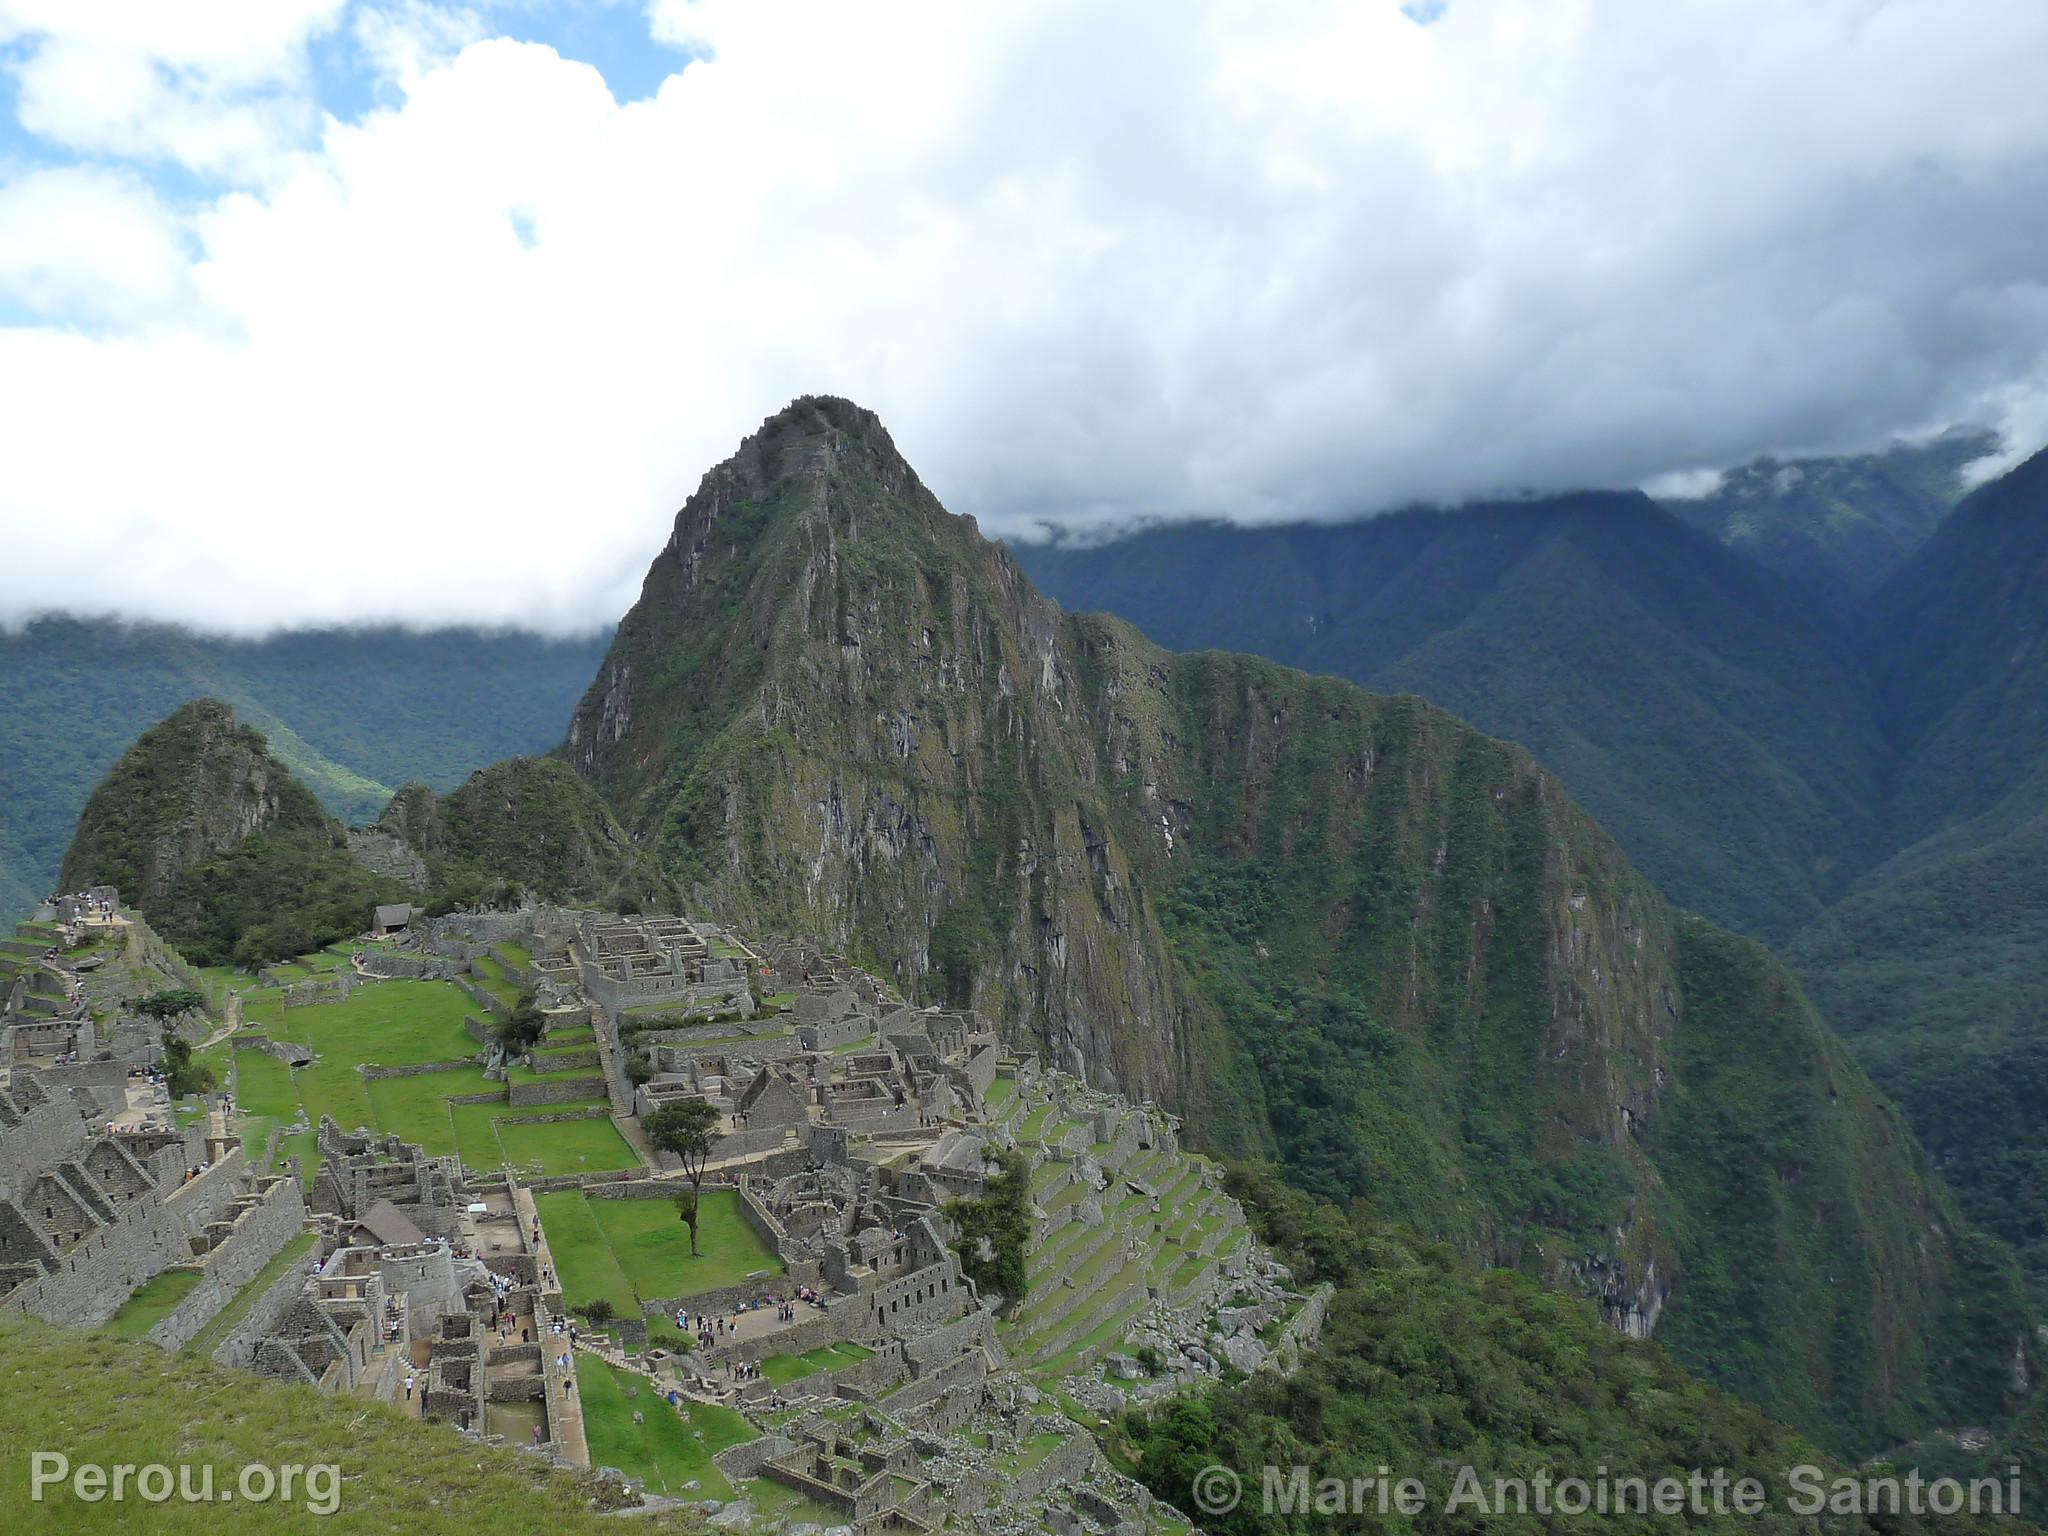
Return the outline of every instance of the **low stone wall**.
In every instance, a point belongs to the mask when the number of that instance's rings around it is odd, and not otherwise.
[[[474,1061],[459,1060],[455,1061],[439,1061],[399,1066],[385,1066],[363,1065],[357,1068],[360,1075],[367,1080],[377,1080],[428,1075],[446,1072],[468,1070],[475,1066]]]
[[[713,1463],[729,1480],[736,1483],[759,1475],[761,1468],[772,1461],[788,1455],[797,1449],[793,1441],[777,1433],[769,1433],[756,1439],[728,1447],[712,1456]]]
[[[517,1124],[526,1125],[562,1123],[581,1120],[610,1119],[610,1111],[605,1107],[592,1106],[583,1108],[540,1114],[522,1114],[516,1117]]]
[[[712,1155],[716,1160],[723,1161],[739,1157],[752,1157],[781,1151],[788,1146],[796,1126],[776,1126],[726,1134],[717,1142]],[[657,1163],[666,1171],[680,1170],[680,1161],[671,1154],[657,1153]],[[650,1111],[643,1105],[640,1110],[643,1116]]]
[[[304,1269],[295,1266],[286,1269],[253,1302],[235,1326],[215,1349],[211,1358],[219,1364],[246,1367],[254,1365],[259,1347],[275,1330],[300,1299],[309,1278]]]
[[[309,1045],[277,1040],[266,1034],[240,1034],[230,1037],[230,1051],[259,1050],[289,1064],[311,1060],[314,1053]]]
[[[983,1380],[988,1373],[989,1365],[985,1358],[963,1352],[955,1355],[946,1364],[919,1374],[911,1381],[881,1400],[879,1406],[893,1416],[901,1416],[930,1403],[957,1387],[973,1385]]]
[[[315,978],[291,984],[283,993],[281,1004],[286,1009],[347,1000],[356,987],[364,983],[352,971],[327,977]]]
[[[799,1285],[817,1285],[820,1279],[815,1263],[802,1261],[780,1274],[772,1274],[761,1279],[688,1295],[665,1298],[646,1303],[647,1315],[658,1313],[672,1315],[679,1308],[687,1308],[693,1313],[732,1312],[741,1301],[753,1302],[765,1295],[793,1296]],[[827,1310],[836,1311],[842,1306],[861,1303],[862,1297],[833,1297],[827,1304]],[[799,1317],[812,1308],[812,1304],[799,1302]],[[836,1337],[847,1338],[855,1337],[851,1332],[842,1332]],[[845,1326],[850,1329],[858,1325],[849,1318]]]
[[[578,1071],[601,1067],[601,1057],[598,1048],[593,1044],[580,1049],[558,1050],[550,1052],[535,1058],[546,1063],[551,1073],[561,1071]]]
[[[508,1005],[481,987],[466,974],[455,974],[449,978],[468,998],[495,1018],[507,1017],[511,1011]]]
[[[978,1308],[960,1319],[920,1334],[905,1343],[905,1355],[921,1377],[929,1368],[951,1359],[972,1347],[986,1347],[993,1343],[994,1335],[988,1312]]]
[[[1067,1441],[1036,1466],[1005,1481],[1002,1496],[1005,1503],[1022,1503],[1037,1499],[1053,1486],[1078,1482],[1084,1479],[1095,1464],[1099,1452],[1092,1436],[1075,1426]]]
[[[604,1077],[582,1074],[546,1075],[540,1079],[508,1082],[509,1103],[514,1107],[540,1106],[589,1099],[610,1099]]]
[[[466,970],[466,963],[437,956],[408,951],[394,951],[371,948],[365,951],[362,966],[365,973],[385,979],[420,980],[450,979]]]
[[[752,1363],[780,1354],[798,1354],[829,1345],[848,1342],[879,1348],[886,1343],[872,1326],[870,1315],[863,1308],[829,1305],[821,1311],[807,1303],[797,1303],[797,1322],[774,1333],[730,1344],[722,1357]],[[891,1346],[900,1360],[901,1346]],[[716,1307],[691,1309],[717,1311]]]
[[[204,1257],[202,1280],[175,1310],[151,1329],[146,1338],[167,1350],[177,1350],[199,1333],[303,1227],[305,1211],[301,1186],[296,1178],[279,1178],[264,1192],[261,1203],[244,1211],[237,1219],[232,1233]]]
[[[1320,1337],[1334,1289],[1333,1285],[1326,1283],[1310,1292],[1303,1306],[1284,1326],[1271,1348],[1267,1368],[1289,1375],[1299,1369],[1305,1356],[1313,1350]]]

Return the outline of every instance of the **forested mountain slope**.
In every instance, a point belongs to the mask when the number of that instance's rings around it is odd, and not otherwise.
[[[2023,1109],[2048,1033],[2041,937],[2048,929],[2048,866],[2042,862],[2048,783],[2048,457],[2037,457],[1969,495],[1861,606],[1840,613],[1675,527],[1640,498],[1588,497],[1393,517],[1333,528],[1158,527],[1105,545],[1023,545],[1017,556],[1069,605],[1118,611],[1173,647],[1239,646],[1383,688],[1408,688],[1532,748],[1675,901],[1782,945],[1816,999],[1941,1159],[1972,1216],[2021,1247],[2037,1284],[2048,1285],[2037,1173],[2048,1156],[2048,1124]],[[1831,516],[1825,534],[1844,561],[1884,511],[1835,505],[1913,484],[1927,505],[1977,442],[1958,439],[1881,460],[1808,463],[1788,482],[1753,466],[1723,487],[1754,525],[1784,529],[1800,516]],[[1871,571],[1898,555],[1864,549]]]
[[[139,733],[194,697],[218,697],[267,737],[269,749],[343,821],[369,820],[409,780],[451,790],[475,769],[505,756],[549,748],[604,649],[606,637],[560,642],[529,635],[460,630],[419,633],[388,629],[299,632],[260,641],[226,641],[165,627],[47,618],[0,637],[0,888],[0,920],[11,921],[54,887],[65,846],[89,792]]]
[[[1024,545],[1014,551],[1034,580],[1069,609],[1116,613],[1171,650],[1238,649],[1384,691],[1416,691],[1489,732],[1523,743],[1553,770],[1672,899],[1742,931],[1782,939],[1827,906],[1873,854],[1884,756],[1868,677],[1848,633],[1807,595],[1686,528],[1639,494],[1588,494],[1536,502],[1397,514],[1353,524],[1256,528],[1174,524],[1102,546]]]
[[[1619,1325],[1666,1333],[1683,1360],[1837,1446],[1870,1449],[2013,1406],[2015,1353],[2031,1349],[2008,1260],[1957,1220],[1909,1134],[1763,951],[1674,911],[1531,757],[1414,698],[1384,698],[1245,656],[1169,654],[1117,621],[1069,617],[1037,594],[1011,557],[936,503],[871,415],[842,401],[806,398],[771,420],[691,497],[574,719],[564,751],[692,902],[730,919],[841,943],[915,992],[975,1005],[1072,1071],[1180,1105],[1212,1148],[1275,1157],[1299,1185],[1376,1208],[1467,1253],[1591,1292]]]

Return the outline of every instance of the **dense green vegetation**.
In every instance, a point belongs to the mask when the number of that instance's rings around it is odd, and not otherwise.
[[[1496,1478],[1685,1478],[1695,1467],[1763,1481],[1770,1499],[1762,1516],[1710,1515],[1668,1522],[1626,1517],[1598,1521],[1604,1529],[1813,1530],[1790,1512],[1790,1469],[1815,1465],[1831,1478],[1849,1470],[1751,1407],[1688,1376],[1661,1346],[1617,1335],[1583,1302],[1506,1271],[1475,1272],[1455,1254],[1299,1194],[1270,1176],[1238,1174],[1232,1184],[1262,1236],[1277,1243],[1302,1280],[1336,1285],[1318,1352],[1289,1380],[1265,1375],[1124,1417],[1112,1442],[1129,1471],[1183,1510],[1197,1510],[1196,1477],[1212,1463],[1237,1471],[1248,1494],[1235,1512],[1203,1516],[1204,1529],[1241,1536],[1284,1531],[1578,1531],[1591,1522],[1568,1514],[1445,1512],[1466,1466],[1490,1499]],[[1311,1478],[1417,1478],[1428,1492],[1425,1512],[1415,1517],[1268,1513],[1262,1506],[1260,1468],[1310,1467]],[[1825,1528],[1834,1532],[2013,1528],[2002,1523],[1884,1517],[1872,1520],[1838,1517]]]
[[[1800,936],[1787,955],[1823,1013],[1841,1029],[1875,1082],[1904,1107],[1916,1133],[1971,1217],[2013,1246],[2035,1287],[2048,1299],[2048,1129],[2041,1110],[2048,1101],[2048,881],[2048,814],[2006,837],[1929,864],[1852,897]]]
[[[1211,524],[1171,524],[1104,545],[1021,545],[1014,552],[1035,581],[1068,609],[1114,613],[1173,651],[1245,651],[1384,693],[1417,692],[1487,732],[1528,746],[1672,900],[1741,931],[1779,939],[1822,910],[1872,856],[1883,753],[1861,655],[1835,618],[1809,596],[1680,524],[1643,496],[1587,495],[1442,512],[1406,512],[1343,525],[1240,528]]]
[[[241,719],[266,733],[274,753],[319,795],[329,811],[349,823],[373,818],[396,786],[415,780],[450,790],[479,765],[551,745],[604,650],[605,636],[557,642],[529,634],[381,629],[300,632],[252,642],[202,637],[174,628],[48,619],[0,636],[0,778],[9,790],[0,808],[0,921],[11,922],[55,887],[64,848],[90,791],[140,732],[191,698],[208,695],[229,701]]]
[[[153,923],[192,963],[251,967],[301,954],[362,933],[376,904],[401,899],[405,891],[364,871],[350,856],[337,827],[306,824],[255,831],[230,850],[195,867],[155,908],[146,908]]]
[[[955,1229],[962,1272],[984,1296],[1008,1305],[1023,1297],[1028,1287],[1025,1251],[1032,1232],[1029,1164],[1017,1148],[1003,1148],[993,1154],[994,1173],[984,1195],[950,1201],[945,1210]]]
[[[313,950],[363,930],[376,902],[393,898],[396,888],[368,873],[350,857],[340,826],[272,753],[261,733],[238,723],[225,704],[203,699],[187,705],[141,735],[92,792],[66,853],[60,878],[67,889],[113,884],[195,965],[255,965]]]
[[[446,796],[437,798],[421,784],[407,785],[384,811],[377,826],[408,844],[427,864],[438,907],[532,894],[545,899],[602,906],[614,910],[671,910],[675,897],[633,846],[594,790],[557,758],[516,758],[479,770]]]
[[[514,759],[480,771],[444,799],[415,783],[393,798],[378,828],[407,845],[427,871],[422,890],[387,855],[374,866],[358,856],[343,829],[253,729],[237,724],[226,705],[207,699],[184,707],[140,737],[89,797],[62,871],[67,888],[103,883],[117,885],[194,964],[252,967],[305,954],[362,933],[379,903],[412,900],[437,913],[462,905],[515,905],[527,897],[653,910],[671,907],[674,897],[633,847],[591,788],[557,759]]]

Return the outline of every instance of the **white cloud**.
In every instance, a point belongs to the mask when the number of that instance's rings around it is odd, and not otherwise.
[[[652,30],[710,55],[623,108],[595,71],[536,46],[484,40],[447,56],[474,18],[413,3],[357,12],[352,34],[401,90],[394,106],[302,142],[273,123],[239,190],[198,208],[125,279],[103,260],[83,299],[35,297],[68,248],[38,221],[0,241],[0,303],[81,303],[113,327],[0,329],[1,529],[21,571],[0,605],[107,608],[241,629],[354,619],[517,621],[561,629],[617,616],[697,475],[793,394],[830,390],[874,406],[947,503],[1001,532],[1038,521],[1184,513],[1326,517],[1506,490],[1628,484],[1768,452],[1830,452],[1977,412],[2042,425],[2048,350],[2048,108],[2032,65],[2048,53],[2048,9],[2027,0],[1734,0],[1652,7],[1615,0],[1456,0],[1426,29],[1392,4],[861,3],[857,0],[656,0]],[[308,5],[246,49],[174,57],[166,34],[116,31],[78,41],[218,81],[227,107],[285,90],[306,37],[339,18]]]
[[[92,325],[149,326],[193,301],[180,223],[144,184],[123,173],[82,167],[35,170],[0,188],[0,290],[47,320]]]
[[[306,95],[306,43],[335,24],[348,0],[0,0],[0,39],[22,50],[13,66],[21,125],[31,133],[72,150],[146,160],[168,160],[209,175],[260,175],[305,140],[317,125],[318,115]]]

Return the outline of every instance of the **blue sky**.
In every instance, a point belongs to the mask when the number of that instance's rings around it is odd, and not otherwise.
[[[487,34],[547,45],[563,57],[597,68],[615,98],[624,103],[654,95],[664,79],[682,70],[693,55],[691,49],[655,40],[642,5],[623,0],[483,0],[479,3],[442,7],[449,15],[467,15]],[[369,110],[401,104],[401,93],[367,58],[354,30],[359,17],[377,6],[352,0],[331,24],[312,33],[305,48],[312,95],[321,110],[345,121],[357,121]],[[33,38],[21,38],[0,47],[0,164],[12,169],[27,165],[73,164],[95,157],[24,130],[17,113],[16,69],[35,49]],[[218,178],[196,178],[172,160],[148,161],[149,178],[171,196],[199,195],[215,189]]]

